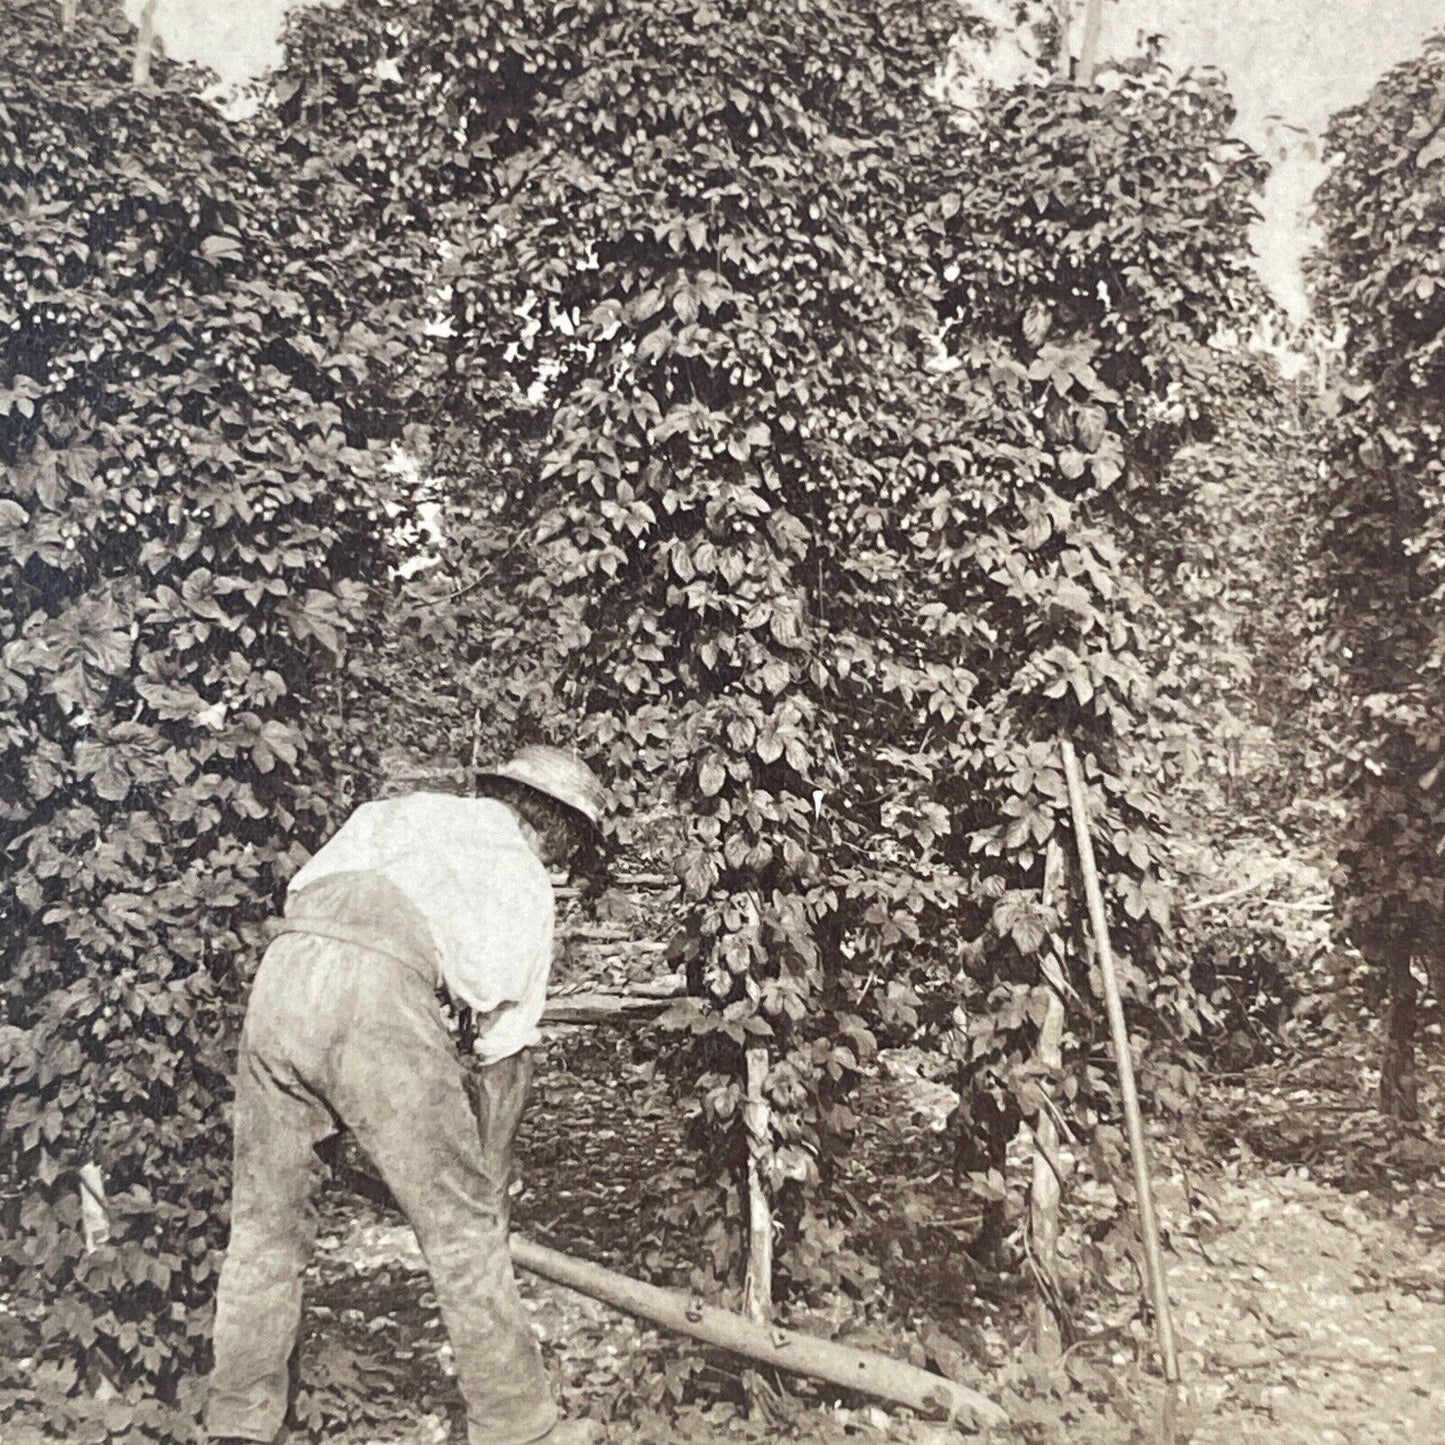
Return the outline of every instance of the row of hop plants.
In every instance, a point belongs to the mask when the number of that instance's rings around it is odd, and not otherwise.
[[[1427,976],[1445,999],[1445,870],[1440,853],[1445,801],[1441,715],[1442,620],[1445,616],[1445,466],[1440,445],[1445,419],[1445,287],[1440,261],[1445,229],[1445,140],[1439,96],[1445,81],[1445,35],[1435,35],[1417,56],[1384,75],[1364,102],[1337,115],[1326,137],[1326,153],[1335,163],[1316,200],[1323,236],[1310,268],[1321,330],[1345,338],[1325,406],[1332,415],[1321,435],[1322,484],[1315,495],[1324,549],[1331,685],[1339,704],[1343,750],[1335,781],[1351,810],[1335,880],[1339,929],[1378,974],[1387,1003],[1380,1090],[1382,1108],[1404,1119],[1415,1118],[1419,1107],[1414,1041],[1421,984]]]
[[[159,65],[150,92],[130,87],[126,34],[91,16],[63,37],[47,4],[21,5],[5,38],[7,343],[0,350],[0,449],[10,472],[0,638],[5,839],[4,1150],[14,1180],[3,1267],[24,1308],[45,1315],[41,1370],[12,1399],[52,1419],[79,1418],[101,1378],[135,1430],[163,1433],[159,1409],[190,1410],[224,1223],[226,1054],[251,951],[246,929],[338,814],[353,746],[428,722],[455,744],[574,738],[610,773],[627,814],[672,808],[685,835],[674,862],[694,909],[684,958],[694,997],[658,1050],[691,1088],[698,1156],[679,1201],[725,1279],[740,1263],[743,1052],[768,1050],[765,1180],[780,1223],[780,1282],[802,1289],[830,1279],[831,1163],[856,1127],[849,1097],[881,1042],[917,1036],[952,1048],[972,1129],[962,1169],[994,1195],[1007,1138],[1043,1087],[1087,1131],[1108,1115],[1106,1081],[1094,1066],[1093,981],[1072,944],[1070,915],[1041,898],[1045,851],[1069,837],[1057,738],[1079,743],[1135,1022],[1184,1039],[1203,1027],[1188,976],[1168,945],[1167,787],[1185,712],[1169,676],[1148,563],[1177,501],[1164,483],[1173,452],[1210,418],[1199,356],[1220,323],[1259,304],[1244,267],[1259,161],[1231,139],[1222,87],[1140,62],[1100,90],[1040,79],[989,100],[966,124],[932,94],[955,24],[948,6],[828,4],[775,16],[741,4],[455,5],[361,0],[293,22],[275,95],[247,125],[228,126],[195,98],[193,78]],[[405,586],[388,572],[384,520],[397,440],[432,477],[449,545],[444,564]],[[83,1255],[73,1170],[91,1158],[105,1165],[116,1205],[117,1243]],[[1070,1001],[1064,1066],[1053,1078],[1032,1066],[1050,956]]]
[[[55,4],[16,0],[0,34],[0,701],[0,1172],[0,1289],[28,1335],[7,1343],[0,1412],[15,1428],[40,1420],[63,1439],[186,1438],[209,1345],[211,1302],[228,1198],[227,1082],[241,992],[256,952],[248,930],[335,818],[337,750],[321,746],[318,719],[334,717],[334,670],[381,574],[377,535],[388,483],[380,468],[383,421],[367,390],[386,365],[384,330],[346,294],[337,257],[304,254],[285,209],[295,196],[286,166],[244,152],[231,128],[198,96],[199,79],[158,61],[147,86],[133,85],[134,34],[117,7],[87,5],[64,31]],[[76,1171],[97,1164],[109,1188],[111,1242],[86,1252]]]
[[[709,1237],[713,1266],[736,1278],[742,1213],[743,1054],[767,1048],[768,1180],[783,1231],[780,1282],[807,1284],[837,1206],[827,1174],[855,1125],[848,1098],[882,1040],[921,1035],[955,1050],[974,1131],[964,1166],[989,1193],[1020,1112],[1034,1104],[1042,953],[1067,955],[1077,1002],[1092,998],[1067,919],[1040,898],[1047,846],[1068,839],[1058,737],[1081,745],[1136,1016],[1183,1040],[1209,1026],[1168,935],[1170,782],[1189,735],[1188,711],[1169,663],[1167,531],[1188,491],[1168,465],[1181,446],[1211,431],[1210,340],[1264,304],[1246,266],[1260,161],[1229,137],[1230,101],[1217,79],[1131,63],[1099,90],[1038,78],[962,117],[931,96],[955,23],[946,8],[821,6],[803,16],[657,3],[579,8],[546,20],[520,4],[463,21],[464,44],[439,44],[441,8],[366,6],[296,32],[285,83],[287,144],[314,169],[335,153],[386,155],[395,173],[366,206],[368,245],[395,255],[422,224],[450,223],[445,257],[433,253],[437,339],[419,359],[428,464],[439,485],[456,560],[416,585],[410,635],[463,662],[432,693],[461,736],[472,719],[581,741],[610,774],[627,812],[673,808],[684,836],[674,861],[696,909],[682,952],[695,1000],[659,1049],[692,1089],[697,1156],[678,1210]],[[1088,1125],[1107,1113],[1091,1005],[1072,1007],[1065,1076],[1044,1081]],[[391,111],[410,93],[432,96],[436,127],[399,133]]]

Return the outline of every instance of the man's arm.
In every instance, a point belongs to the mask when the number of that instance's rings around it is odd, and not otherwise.
[[[510,1220],[510,1187],[515,1139],[529,1093],[533,1072],[532,1050],[524,1049],[492,1064],[480,1066],[472,1071],[474,1109],[478,1120],[485,1172],[495,1185],[504,1226]]]

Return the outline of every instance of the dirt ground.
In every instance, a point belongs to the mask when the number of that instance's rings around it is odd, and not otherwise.
[[[1445,1440],[1445,1216],[1439,1177],[1445,1151],[1430,1130],[1384,1125],[1372,1112],[1372,1078],[1347,1049],[1268,1067],[1207,1087],[1192,1138],[1154,1138],[1156,1189],[1183,1379],[1172,1416],[1176,1440],[1203,1445],[1356,1445]],[[581,1296],[524,1275],[523,1292],[569,1411],[607,1422],[610,1441],[875,1440],[934,1444],[962,1437],[855,1398],[843,1401],[810,1389],[779,1394],[756,1376],[748,1413],[739,1362],[697,1352]],[[440,1442],[459,1417],[449,1358],[411,1233],[403,1221],[366,1203],[333,1198],[309,1309],[310,1353],[322,1362],[338,1338],[377,1356],[387,1407],[335,1436],[351,1445],[372,1441]],[[555,1045],[532,1134],[518,1223],[570,1252],[619,1264],[653,1226],[634,1153],[676,1148],[660,1084],[632,1079],[624,1091],[631,1128],[610,1125],[625,1098],[607,1083],[605,1049],[578,1067]],[[949,1328],[967,1346],[959,1377],[1007,1403],[1017,1423],[994,1442],[1154,1442],[1166,1439],[1164,1392],[1125,1279],[1120,1294],[1081,1313],[1081,1335],[1062,1368],[1017,1362],[1027,1295],[975,1296]],[[863,1343],[908,1353],[907,1322],[836,1320]],[[928,1283],[904,1249],[894,1249],[894,1290]],[[940,1209],[952,1186],[941,1176],[908,1205],[914,1215]],[[912,1121],[925,1135],[937,1128],[925,1090],[911,1098]],[[938,1235],[924,1237],[951,1296],[961,1287],[937,1251]],[[1440,1069],[1426,1069],[1428,1102],[1439,1099]]]
[[[792,1323],[939,1368],[1006,1405],[1014,1423],[990,1437],[994,1445],[1163,1445],[1264,1445],[1428,1445],[1445,1437],[1445,1142],[1445,1061],[1439,1018],[1424,1020],[1419,1074],[1423,1124],[1381,1121],[1374,1108],[1378,1038],[1372,1010],[1327,979],[1328,1015],[1313,1032],[1295,1031],[1273,1062],[1207,1080],[1190,1119],[1151,1126],[1151,1153],[1183,1383],[1172,1401],[1162,1382],[1128,1253],[1099,1251],[1100,1270],[1085,1269],[1109,1213],[1106,1188],[1082,1174],[1066,1189],[1062,1248],[1088,1284],[1073,1301],[1075,1338],[1061,1365],[1040,1363],[1025,1350],[1033,1290],[1023,1257],[1000,1278],[973,1265],[967,1250],[979,1213],[952,1184],[945,1133],[949,1091],[917,1075],[918,1056],[889,1056],[858,1099],[864,1123],[840,1181],[858,1206],[849,1242],[878,1269],[867,1308],[840,1290]],[[686,1283],[699,1243],[668,1211],[662,1181],[685,1155],[682,1121],[670,1089],[621,1030],[566,1029],[546,1043],[520,1144],[516,1228],[565,1252],[662,1283]],[[601,1421],[611,1442],[885,1442],[936,1445],[965,1436],[860,1398],[750,1372],[739,1360],[698,1349],[571,1291],[522,1275],[521,1287],[567,1412]],[[344,1445],[440,1445],[463,1424],[449,1350],[412,1232],[400,1216],[337,1186],[326,1193],[320,1246],[308,1283],[299,1416],[312,1435]],[[32,1445],[32,1438],[0,1419],[0,1445]],[[1018,1153],[1011,1183],[1020,1186],[1028,1156]]]
[[[1247,1170],[1219,1176],[1210,1185],[1208,1242],[1196,1234],[1169,1261],[1170,1292],[1183,1338],[1182,1369],[1201,1418],[1192,1439],[1202,1445],[1358,1445],[1445,1440],[1445,1252],[1392,1213],[1381,1217],[1373,1197],[1342,1194],[1298,1173],[1266,1178]]]
[[[1184,1343],[1183,1372],[1199,1410],[1197,1445],[1368,1445],[1445,1440],[1445,1193],[1440,1186],[1445,1153],[1436,1130],[1385,1124],[1373,1113],[1374,1076],[1347,1050],[1212,1088],[1204,1101],[1204,1130],[1217,1146],[1221,1163],[1207,1177],[1175,1175],[1162,1189],[1162,1211],[1171,1228],[1170,1291]],[[1432,1114],[1439,1115],[1442,1055],[1435,1027],[1427,1070]]]

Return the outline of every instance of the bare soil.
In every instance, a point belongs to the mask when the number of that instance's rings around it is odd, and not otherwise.
[[[1445,1148],[1431,1128],[1383,1123],[1374,1112],[1366,1033],[1322,1051],[1210,1084],[1190,1132],[1156,1130],[1151,1147],[1184,1384],[1171,1401],[1158,1373],[1127,1258],[1112,1290],[1098,1287],[1077,1302],[1078,1339],[1062,1365],[1045,1365],[1024,1353],[1028,1288],[1022,1271],[985,1291],[965,1249],[977,1214],[961,1203],[944,1166],[939,1088],[882,1075],[864,1096],[872,1127],[864,1129],[859,1179],[877,1178],[903,1146],[915,1179],[874,1221],[869,1240],[882,1259],[882,1307],[803,1310],[805,1324],[939,1365],[929,1332],[942,1330],[959,1352],[943,1363],[1009,1406],[1017,1423],[995,1442],[1121,1442],[1190,1441],[1202,1445],[1358,1445],[1445,1440],[1445,1215],[1439,1183]],[[611,1440],[880,1440],[932,1443],[961,1436],[867,1402],[745,1374],[742,1362],[699,1352],[592,1301],[524,1275],[523,1292],[569,1411],[605,1422]],[[625,1040],[554,1043],[523,1153],[525,1188],[517,1203],[517,1226],[567,1251],[635,1273],[680,1277],[686,1242],[669,1232],[647,1180],[682,1144],[665,1085],[629,1064]],[[335,1437],[345,1441],[439,1442],[461,1420],[448,1353],[410,1230],[399,1217],[335,1197],[307,1314],[313,1357],[341,1341],[383,1367],[387,1410]],[[1440,1100],[1441,1068],[1425,1068],[1427,1104]],[[1093,1185],[1085,1187],[1076,1220],[1087,1230]]]

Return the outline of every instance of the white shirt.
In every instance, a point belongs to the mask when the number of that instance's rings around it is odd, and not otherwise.
[[[426,920],[447,989],[477,1015],[477,1053],[483,1063],[494,1063],[537,1043],[552,959],[555,901],[548,872],[524,837],[514,814],[497,800],[417,793],[362,805],[293,879],[287,892],[293,894],[332,874],[356,871],[376,872],[396,886]]]

